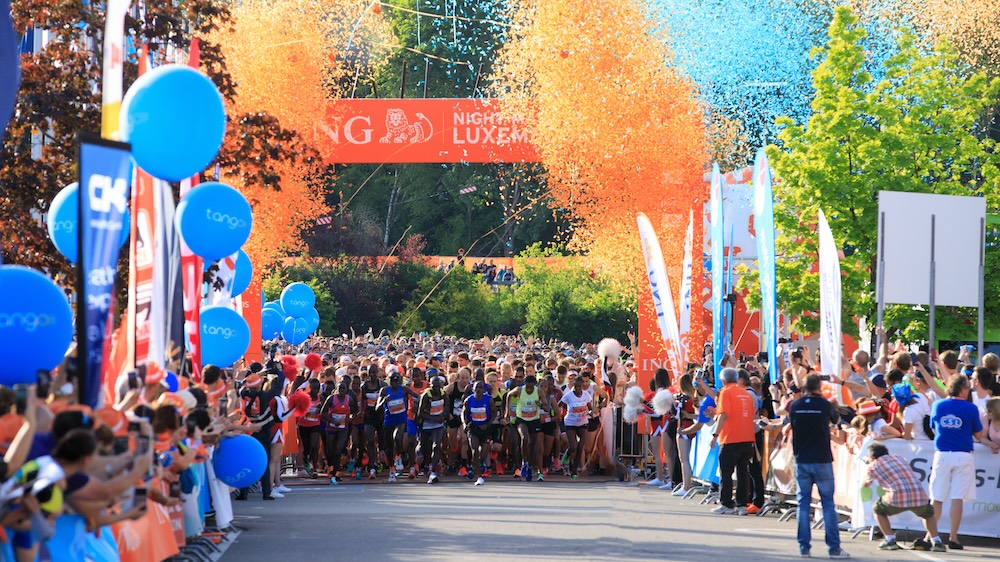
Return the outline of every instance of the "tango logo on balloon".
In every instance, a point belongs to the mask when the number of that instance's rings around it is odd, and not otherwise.
[[[234,332],[232,329],[223,327],[215,326],[204,324],[202,327],[202,333],[209,335],[217,335],[227,340],[234,336]]]
[[[305,307],[309,305],[310,304],[306,301],[300,300],[290,300],[289,303],[297,307]]]
[[[245,468],[235,474],[222,478],[222,480],[228,484],[234,484],[241,483],[251,472],[249,468]]]
[[[945,415],[940,420],[940,426],[944,428],[955,429],[961,428],[963,425],[962,419],[956,416],[952,415]]]
[[[40,328],[44,328],[55,324],[55,317],[45,314],[30,313],[0,313],[0,329],[4,329],[16,327],[28,332],[33,332]]]
[[[54,232],[75,232],[75,222],[68,220],[62,220],[60,221],[53,221],[52,226]]]
[[[248,226],[245,220],[231,215],[214,211],[210,208],[206,210],[206,218],[211,221],[221,223],[227,224],[230,229],[234,230],[238,228],[245,228]]]

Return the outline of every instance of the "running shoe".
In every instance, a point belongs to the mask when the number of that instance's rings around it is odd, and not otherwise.
[[[330,483],[330,485],[335,486],[339,485],[339,483],[336,477],[331,477],[329,481]]]
[[[481,477],[479,477],[476,481],[474,485],[477,486],[483,486],[485,483],[484,479]]]
[[[561,470],[562,470],[562,466],[558,458],[554,459],[554,460],[552,464],[552,470],[557,472]]]
[[[439,482],[439,478],[435,472],[431,472],[427,482],[429,484],[436,484]]]
[[[370,469],[369,470],[369,479],[371,480],[376,478],[376,469],[372,468]]]
[[[571,477],[572,480],[577,480],[578,478],[578,474],[572,474]]]
[[[318,475],[317,472],[313,471],[311,471],[310,474],[310,478],[313,479],[318,479]]]
[[[274,491],[276,491],[284,494],[292,491],[291,489],[282,484],[274,488]]]
[[[665,482],[658,478],[654,478],[654,479],[646,482],[646,485],[650,487],[659,487],[664,486]]]
[[[357,480],[361,480],[362,478],[362,474],[360,470],[356,470],[354,474],[355,479]]]
[[[401,457],[396,456],[398,457],[395,458],[395,463],[394,467],[396,472],[398,473],[403,472],[404,468]]]
[[[942,541],[932,541],[930,550],[934,552],[947,552],[947,548],[945,546]]]
[[[351,458],[348,462],[347,467],[347,472],[353,472],[354,470],[355,465],[355,461]]]
[[[899,544],[895,540],[891,540],[885,539],[877,546],[881,550],[900,550],[901,548]]]
[[[742,516],[746,516],[748,512],[746,508],[744,507],[740,507],[736,509],[736,515]]]
[[[930,541],[925,540],[921,538],[922,539],[917,539],[913,542],[912,546],[912,550],[919,551],[929,551],[931,546]]]
[[[458,471],[459,476],[466,476],[468,475],[468,471],[466,467],[462,466]]]
[[[417,474],[417,470],[416,466],[412,466],[408,474],[408,478],[412,480],[413,479],[415,479]]]
[[[525,479],[527,482],[531,482],[533,478],[533,471],[532,467],[528,466],[527,467],[525,475]]]
[[[755,515],[759,514],[761,508],[757,506],[754,504],[748,504],[746,508],[748,516],[749,515]]]
[[[829,555],[829,558],[834,559],[850,558],[850,556],[847,552],[842,549],[840,549],[835,552],[831,552]]]
[[[388,482],[393,483],[397,482],[397,477],[395,471],[390,471],[389,477],[388,478]]]
[[[490,477],[492,473],[491,472],[489,469],[486,469],[482,471],[482,476],[483,478]]]
[[[283,494],[274,490],[272,490],[271,497],[276,498],[283,498],[284,496]]]
[[[712,513],[719,515],[731,515],[736,514],[736,510],[732,508],[723,505],[719,505],[719,506],[711,510]]]
[[[540,482],[544,482],[544,473],[541,471],[539,471],[537,475],[537,481]]]

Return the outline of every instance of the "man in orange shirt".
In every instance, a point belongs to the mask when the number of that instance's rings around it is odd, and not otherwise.
[[[718,443],[721,447],[719,453],[720,483],[720,506],[712,510],[716,514],[724,515],[729,514],[746,515],[746,508],[749,498],[749,467],[751,458],[755,453],[754,447],[755,443],[754,421],[756,408],[755,400],[743,387],[738,384],[739,374],[737,370],[732,368],[724,368],[720,375],[725,385],[719,394],[716,420],[717,424],[711,444],[712,449]],[[737,476],[736,498],[734,503],[733,496],[733,473],[735,469]]]

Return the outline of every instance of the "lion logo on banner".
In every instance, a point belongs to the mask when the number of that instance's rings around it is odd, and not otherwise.
[[[386,116],[386,135],[380,138],[380,143],[420,143],[427,142],[432,133],[431,121],[423,114],[418,112],[416,121],[411,125],[404,111],[398,108],[388,109]]]

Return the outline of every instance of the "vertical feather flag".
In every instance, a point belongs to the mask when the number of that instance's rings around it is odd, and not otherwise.
[[[692,294],[693,246],[694,222],[694,211],[691,209],[685,240],[681,284],[679,294],[681,300],[679,306],[679,331],[682,344],[682,362],[686,365],[690,351],[687,339],[690,333]]]
[[[186,347],[191,359],[192,370],[190,374],[196,382],[200,382],[201,375],[200,329],[199,322],[203,274],[201,259],[192,252],[182,240],[180,240],[181,279],[183,298],[184,324],[186,336]],[[188,65],[197,69],[200,65],[200,48],[198,38],[193,38],[191,44]],[[196,175],[180,183],[180,197],[182,198],[195,186],[199,184],[199,176]]]
[[[717,163],[713,165],[710,190],[711,251],[713,345],[713,368],[716,375],[716,384],[721,387],[721,379],[718,375],[723,355],[727,345],[724,316],[725,280],[724,247],[724,225],[721,174]]]
[[[838,250],[829,225],[821,208],[818,215],[819,257],[820,297],[820,355],[823,374],[840,376],[841,360],[841,313],[841,280]]]
[[[670,286],[663,259],[662,250],[652,225],[645,213],[637,213],[638,230],[644,257],[658,323],[664,340],[668,347],[667,351],[670,364],[676,377],[683,373],[680,336]]]
[[[762,296],[761,315],[764,323],[765,349],[768,355],[768,365],[770,380],[775,383],[778,379],[777,343],[778,333],[777,322],[776,277],[775,263],[776,255],[772,181],[769,165],[765,151],[762,147],[756,155],[753,174],[754,192],[754,224],[758,254],[758,269]]]
[[[130,4],[130,0],[107,0],[106,5],[106,19],[104,33],[104,44],[102,78],[102,137],[109,139],[117,140],[120,135],[119,115],[123,96],[123,73],[124,33],[125,17]]]
[[[16,97],[21,77],[19,48],[16,33],[11,15],[11,6],[9,0],[0,0],[0,141],[2,141],[16,102]]]

